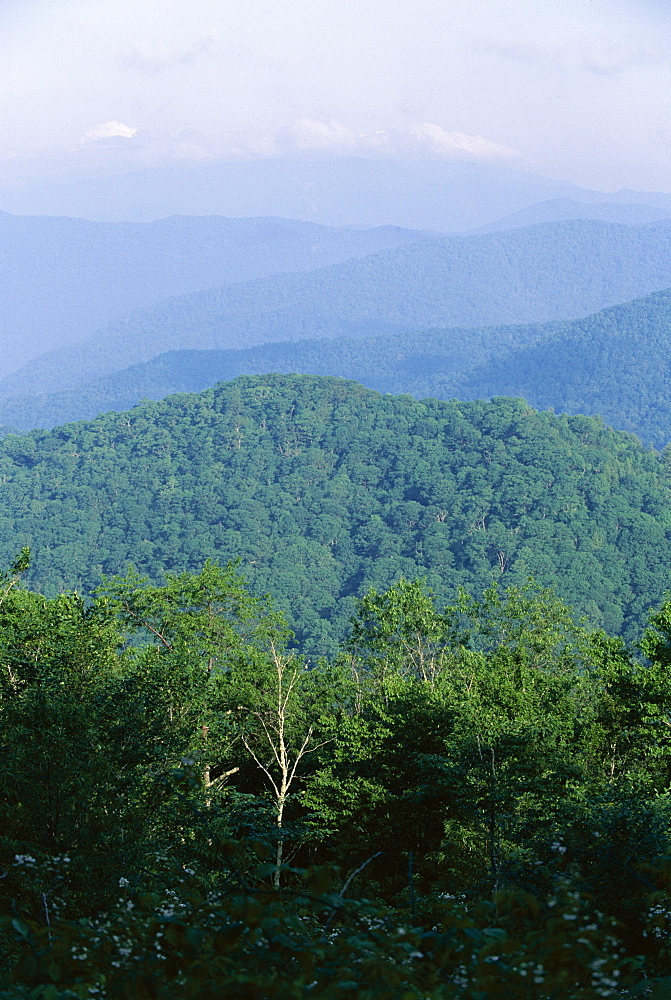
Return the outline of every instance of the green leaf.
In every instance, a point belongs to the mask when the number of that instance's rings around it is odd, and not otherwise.
[[[54,961],[52,961],[47,968],[47,972],[51,979],[56,982],[60,980],[62,971],[60,965]]]

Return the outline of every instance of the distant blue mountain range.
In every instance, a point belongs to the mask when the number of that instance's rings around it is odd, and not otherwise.
[[[0,384],[0,396],[64,390],[173,350],[245,348],[264,343],[311,338],[369,336],[437,328],[549,322],[576,318],[671,286],[671,221],[639,226],[627,226],[587,220],[573,220],[485,234],[423,238],[393,231],[392,236],[403,244],[311,271],[282,274],[173,297],[117,320],[81,343],[53,351],[34,360]]]
[[[611,426],[635,432],[645,443],[661,448],[671,441],[671,289],[573,321],[498,327],[436,330],[371,337],[336,338],[267,344],[240,350],[184,350],[167,352],[148,361],[69,390],[38,395],[18,395],[0,400],[0,423],[22,431],[35,427],[47,428],[111,410],[124,411],[146,397],[157,400],[174,393],[199,391],[239,375],[292,372],[352,378],[377,391],[469,400],[497,396],[521,396],[538,408],[602,416]]]
[[[150,223],[102,223],[70,218],[30,217],[0,214],[0,378],[41,352],[76,342],[132,310],[157,303],[167,297],[291,271],[312,270],[427,236],[390,226],[369,230],[337,229],[285,219],[262,218],[232,219],[217,217],[173,217]]]

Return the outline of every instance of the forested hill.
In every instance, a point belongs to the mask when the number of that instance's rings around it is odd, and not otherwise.
[[[267,342],[326,336],[360,336],[437,327],[536,322],[570,319],[671,286],[671,221],[636,227],[589,221],[567,221],[490,234],[422,240],[310,272],[281,275],[174,298],[129,316],[100,331],[87,342],[42,356],[0,385],[0,394],[52,391],[71,387],[173,349],[245,347]]]
[[[0,423],[21,430],[51,426],[81,417],[91,418],[110,409],[125,410],[143,398],[158,399],[177,391],[200,391],[220,380],[267,372],[298,372],[351,378],[379,391],[441,398],[478,399],[497,395],[520,396],[537,408],[602,416],[610,426],[636,433],[643,442],[662,449],[671,439],[671,291],[667,290],[571,322],[467,329],[434,330],[377,337],[310,340],[261,345],[245,350],[171,352],[75,389],[51,394],[0,399]]]
[[[611,425],[634,432],[646,443],[661,449],[671,442],[671,289],[602,312],[575,323],[561,324],[552,332],[544,330],[534,343],[515,344],[473,367],[460,382],[457,394],[465,399],[502,395],[522,396],[533,406],[571,413],[598,414]]]
[[[198,567],[208,555],[222,561],[237,557],[256,592],[270,592],[288,614],[303,648],[311,654],[330,649],[345,630],[356,596],[372,586],[387,587],[400,576],[424,576],[439,595],[453,597],[459,585],[478,592],[495,578],[506,584],[524,583],[531,573],[543,584],[555,583],[560,594],[593,622],[630,635],[668,587],[671,562],[671,492],[661,457],[642,448],[632,436],[611,431],[595,419],[536,413],[521,400],[461,403],[382,396],[359,385],[330,378],[274,375],[242,378],[196,395],[180,395],[56,430],[6,438],[0,446],[0,557],[7,565],[18,547],[28,543],[35,554],[29,582],[52,593],[65,588],[90,589],[106,574],[123,571],[131,560],[140,572],[158,579],[164,571]]]

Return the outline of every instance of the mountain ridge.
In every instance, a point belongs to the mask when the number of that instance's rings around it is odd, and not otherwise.
[[[123,410],[146,398],[156,400],[175,392],[197,392],[242,375],[296,372],[353,379],[376,391],[468,400],[498,396],[521,396],[535,408],[602,416],[610,426],[636,433],[644,443],[663,449],[671,438],[671,288],[595,313],[576,321],[486,328],[431,330],[374,337],[272,343],[241,350],[186,350],[169,352],[122,371],[61,393],[0,398],[0,424],[24,431],[36,426],[49,427],[72,420],[90,419],[107,410]]]
[[[587,220],[607,222],[626,225],[644,225],[671,218],[671,205],[664,207],[653,205],[635,203],[606,201],[593,202],[587,201],[579,201],[566,197],[560,197],[533,204],[485,225],[474,231],[483,233],[494,232],[512,228],[522,228],[544,222],[568,220]]]
[[[294,270],[312,269],[414,239],[427,237],[425,233],[407,231],[393,226],[351,230],[280,218],[168,217],[149,223],[130,222],[106,223],[63,217],[14,216],[4,212],[0,217],[0,337],[3,349],[0,359],[0,374],[7,373],[43,350],[78,341],[135,308],[146,307],[173,295]]]
[[[152,308],[125,317],[86,342],[41,356],[0,384],[0,395],[68,388],[173,349],[246,347],[266,342],[324,336],[370,335],[440,326],[463,327],[570,319],[671,285],[671,220],[639,228],[575,220],[476,236],[425,238],[310,272],[279,275],[172,298]]]

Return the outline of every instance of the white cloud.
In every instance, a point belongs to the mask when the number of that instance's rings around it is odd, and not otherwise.
[[[347,127],[336,121],[331,120],[327,122],[305,118],[301,118],[292,124],[287,131],[287,138],[296,149],[307,152],[332,152],[341,153],[355,151],[360,142],[361,137]]]
[[[118,137],[131,138],[137,134],[137,129],[115,120],[102,123],[87,131],[83,138],[91,140]]]
[[[194,44],[186,48],[171,49],[159,44],[137,41],[123,58],[124,64],[147,73],[158,73],[175,66],[182,66],[194,62],[199,58],[210,51],[218,39],[218,33],[213,31],[197,40]]]
[[[320,120],[305,117],[297,120],[290,126],[277,132],[268,143],[268,155],[277,155],[283,151],[337,155],[358,155],[389,156],[419,153],[445,157],[485,160],[509,159],[520,156],[517,150],[477,135],[470,135],[456,131],[448,131],[436,123],[421,123],[406,131],[381,129],[374,132],[357,132],[335,120]]]
[[[448,131],[438,124],[426,122],[416,126],[411,130],[411,134],[419,143],[438,155],[460,158],[483,160],[509,159],[521,155],[518,151],[503,144],[497,143],[478,135],[470,135],[457,131]]]
[[[134,143],[114,143],[120,154],[124,148],[132,159],[153,162],[176,160],[208,161],[248,159],[270,159],[295,156],[308,156],[386,158],[423,156],[482,161],[508,160],[522,156],[517,150],[478,135],[448,130],[436,123],[426,122],[402,129],[379,128],[366,131],[358,130],[335,119],[321,119],[304,116],[274,131],[258,132],[253,130],[220,132],[216,137],[193,128],[176,131],[168,127],[138,129],[116,120],[107,121],[89,129],[81,139],[80,144],[113,138],[135,138]]]
[[[397,142],[393,133],[386,130],[371,132],[358,132],[333,119],[323,120],[304,117],[296,120],[290,125],[277,131],[274,135],[266,137],[267,148],[270,155],[277,155],[283,152],[320,153],[335,155],[376,154],[392,152]]]

